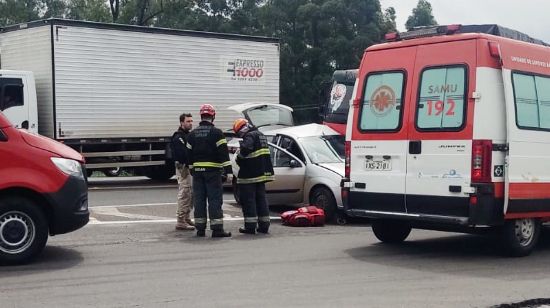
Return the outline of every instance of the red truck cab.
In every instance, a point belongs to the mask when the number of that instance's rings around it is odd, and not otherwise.
[[[84,160],[80,154],[59,142],[14,127],[0,111],[0,263],[23,263],[35,257],[45,246],[48,236],[70,232],[83,227],[89,220],[87,189],[87,182],[83,168]]]

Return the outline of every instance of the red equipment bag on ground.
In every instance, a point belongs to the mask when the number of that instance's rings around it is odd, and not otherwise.
[[[302,207],[296,210],[287,211],[281,214],[282,221],[283,225],[302,227],[317,226],[323,226],[325,223],[325,214],[323,209],[320,209],[315,206],[308,206],[306,207]]]

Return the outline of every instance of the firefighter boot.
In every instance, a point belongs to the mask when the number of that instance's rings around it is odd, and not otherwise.
[[[255,234],[257,230],[248,228],[243,227],[239,227],[239,233],[248,234]]]
[[[198,237],[205,237],[205,230],[197,230],[196,235]]]
[[[230,237],[232,236],[231,232],[226,232],[223,230],[213,230],[212,233],[212,238]]]
[[[257,230],[258,233],[269,234],[269,230],[268,229],[270,228],[266,227],[261,227],[260,229],[260,226]]]

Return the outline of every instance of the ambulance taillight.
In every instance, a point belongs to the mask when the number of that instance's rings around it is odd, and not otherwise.
[[[492,151],[492,140],[474,140],[472,147],[472,165],[471,178],[473,183],[487,183],[491,182]]]

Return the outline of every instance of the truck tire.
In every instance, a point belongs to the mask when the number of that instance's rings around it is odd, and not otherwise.
[[[502,242],[505,254],[512,257],[521,257],[529,255],[534,249],[539,239],[541,227],[541,223],[539,220],[532,218],[507,220],[504,225],[502,231]]]
[[[155,180],[163,181],[167,180],[171,178],[175,175],[175,166],[165,165],[160,165],[158,166],[154,166],[146,167],[144,170],[144,175],[149,178]]]
[[[117,168],[108,169],[104,169],[103,172],[107,177],[118,177],[122,172],[122,168],[120,167],[115,167]]]
[[[35,202],[25,198],[19,197],[5,197],[0,200],[0,263],[11,264],[22,264],[31,260],[43,250],[48,238],[48,222],[45,215]]]
[[[372,221],[372,228],[373,232],[378,239],[382,242],[387,243],[399,243],[404,241],[408,236],[412,230],[411,226],[407,223],[402,221],[388,220],[382,220],[378,219]]]
[[[325,187],[317,187],[312,191],[310,199],[310,204],[311,204],[323,209],[325,213],[326,221],[330,223],[334,222],[337,209],[336,201],[334,196],[331,190]]]

